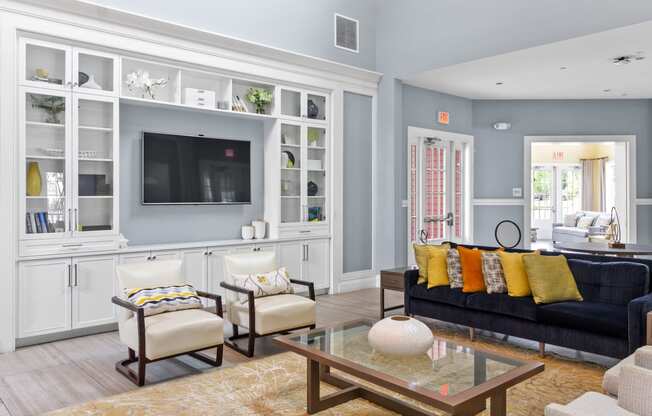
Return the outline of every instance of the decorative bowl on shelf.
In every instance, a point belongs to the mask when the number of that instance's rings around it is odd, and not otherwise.
[[[391,356],[414,356],[423,354],[433,346],[434,338],[431,330],[423,323],[411,317],[399,315],[395,315],[381,320],[372,326],[368,334],[368,342],[375,352]]]
[[[81,150],[78,152],[78,156],[81,158],[96,158],[97,156],[97,152],[92,150]]]

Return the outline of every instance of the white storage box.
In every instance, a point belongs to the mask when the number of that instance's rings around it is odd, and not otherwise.
[[[310,160],[310,158],[307,162],[307,168],[310,170],[322,170],[323,168],[322,160],[316,159],[318,160]]]
[[[184,103],[188,105],[211,108],[216,108],[216,95],[215,91],[199,89],[191,88],[184,88]]]

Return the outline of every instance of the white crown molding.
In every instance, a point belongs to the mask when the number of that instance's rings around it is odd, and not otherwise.
[[[522,199],[512,198],[475,198],[471,203],[475,206],[521,206],[525,205],[525,200],[521,198]]]
[[[187,41],[194,42],[262,58],[275,60],[290,64],[354,79],[368,83],[377,84],[380,80],[382,73],[344,64],[283,49],[269,46],[205,30],[198,29],[188,26],[96,4],[90,1],[82,0],[22,0],[23,3],[89,18],[134,29],[142,30]],[[2,2],[1,9],[17,13],[30,13],[17,3],[13,2]]]

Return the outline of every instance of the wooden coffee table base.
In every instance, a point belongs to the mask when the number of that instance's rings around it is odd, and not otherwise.
[[[416,407],[352,381],[341,378],[332,374],[329,366],[323,365],[317,361],[307,358],[307,410],[310,415],[358,398],[362,398],[389,410],[408,416],[432,416],[432,414]],[[506,416],[506,389],[495,390],[491,400],[491,416]],[[457,410],[453,415],[470,416],[482,412],[486,407],[486,399],[479,399],[474,402],[469,402],[462,408]],[[320,392],[320,380],[341,389],[340,391],[321,397]]]

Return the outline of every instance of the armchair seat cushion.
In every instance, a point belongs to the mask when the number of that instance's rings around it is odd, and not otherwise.
[[[545,410],[545,416],[638,416],[618,406],[617,400],[602,394],[594,392],[587,392],[567,405],[563,406],[555,404],[548,405]]]
[[[264,335],[286,330],[312,325],[316,323],[316,303],[310,299],[300,296],[292,294],[283,294],[264,297],[255,299],[255,333],[259,335]],[[249,305],[238,302],[234,302],[231,306],[229,320],[234,324],[247,328],[249,327]]]
[[[605,372],[602,385],[603,389],[610,395],[614,397],[618,397],[618,390],[620,377],[620,373],[622,366],[627,365],[635,365],[635,356],[636,355],[632,354],[625,358],[617,364],[612,367]]]
[[[171,356],[223,344],[223,320],[213,313],[199,309],[184,310],[159,314],[145,317],[145,356],[151,360]],[[121,341],[134,351],[138,351],[138,333],[137,318],[133,316],[120,324],[120,335]]]
[[[537,318],[539,322],[551,325],[576,329],[621,338],[627,339],[628,335],[628,322],[627,307],[625,306],[606,304],[607,303],[567,301],[543,305],[539,305]]]
[[[575,227],[568,227],[563,226],[559,227],[555,227],[554,230],[557,234],[562,234],[581,237],[586,237],[588,234],[588,229],[584,229]]]

